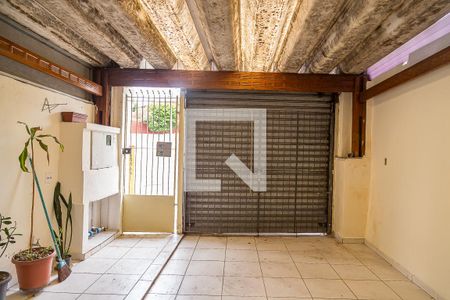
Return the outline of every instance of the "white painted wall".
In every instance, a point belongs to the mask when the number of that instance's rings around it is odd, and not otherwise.
[[[368,112],[372,120],[372,131],[370,197],[366,233],[366,241],[376,247],[404,271],[412,275],[414,280],[440,299],[450,299],[450,121],[450,66],[446,66],[391,90],[372,99]],[[387,166],[384,162],[387,157]]]
[[[0,213],[13,217],[17,222],[18,231],[24,235],[18,238],[17,244],[9,249],[7,253],[9,255],[27,247],[30,227],[31,187],[32,182],[31,175],[22,173],[19,167],[17,158],[26,139],[26,134],[24,128],[18,125],[17,121],[23,121],[32,126],[41,126],[45,132],[59,137],[60,131],[60,111],[73,111],[88,114],[88,121],[93,122],[94,106],[78,99],[61,93],[37,86],[28,84],[0,73],[0,123],[2,127],[2,135],[0,140]],[[36,160],[38,173],[48,207],[52,208],[53,190],[58,178],[59,155],[58,148],[51,144],[50,149],[51,165],[47,165],[45,154],[41,151],[37,151]],[[50,245],[50,234],[38,199],[36,199],[35,214],[35,238],[40,240],[41,245]],[[50,103],[67,103],[67,105],[58,107],[49,114],[47,111],[41,112],[42,105],[46,96]],[[0,261],[0,270],[13,271],[13,265],[9,262],[10,257],[3,257]],[[46,174],[53,178],[47,182],[43,179]]]

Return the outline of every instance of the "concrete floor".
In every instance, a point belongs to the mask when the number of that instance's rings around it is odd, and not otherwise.
[[[93,299],[141,299],[152,300],[157,299],[210,300],[315,299],[367,299],[386,300],[390,299],[419,300],[432,298],[405,277],[369,248],[362,244],[345,245],[337,244],[334,239],[326,237],[235,237],[187,236],[179,243],[181,236],[172,235],[149,238],[119,238],[86,260],[74,266],[72,275],[62,283],[53,282],[35,297],[23,294],[14,287],[9,291],[7,300],[20,299]]]
[[[433,299],[387,263],[387,262],[366,246],[361,244],[345,245],[337,244],[332,238],[322,237],[281,238],[247,237],[210,237],[186,236],[182,241],[154,284],[145,299],[193,299],[197,300],[208,299],[226,300],[237,299],[251,300],[262,299],[398,299],[412,300]]]

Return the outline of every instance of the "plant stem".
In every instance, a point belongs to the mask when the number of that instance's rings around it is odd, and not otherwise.
[[[33,248],[32,247],[34,226],[34,214],[35,194],[35,180],[33,175],[32,184],[32,194],[31,213],[30,219],[31,221],[29,241],[29,249]],[[34,151],[33,140],[32,138],[30,145],[31,143],[31,156],[32,154],[31,167],[34,172],[35,171],[34,162]]]

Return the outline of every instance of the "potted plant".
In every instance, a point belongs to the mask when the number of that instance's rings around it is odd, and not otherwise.
[[[58,226],[58,230],[54,232],[57,239],[57,247],[58,247],[62,257],[66,262],[67,265],[71,266],[71,259],[70,248],[72,240],[72,218],[71,214],[72,208],[72,195],[70,192],[68,202],[65,198],[61,193],[61,185],[59,181],[55,186],[54,193],[53,201],[54,211],[55,216]]]
[[[49,164],[50,160],[48,149],[48,145],[44,141],[51,138],[58,145],[62,152],[64,148],[57,138],[48,134],[40,134],[42,128],[38,127],[30,127],[26,124],[22,122],[17,123],[24,125],[28,136],[23,149],[19,156],[20,167],[23,172],[30,173],[27,167],[27,161],[29,162],[33,176],[32,182],[31,221],[31,227],[29,239],[29,248],[18,253],[13,256],[12,261],[16,268],[17,275],[20,289],[27,291],[31,291],[40,289],[48,284],[50,280],[53,257],[55,256],[55,250],[51,247],[33,246],[32,242],[33,234],[35,191],[36,175],[35,162],[35,146],[38,145],[47,155],[47,161]]]
[[[12,222],[11,217],[4,216],[0,214],[0,259],[4,255],[9,245],[15,243],[15,236],[19,236],[22,234],[15,233],[16,229],[16,222]],[[8,272],[0,271],[0,298],[1,300],[5,299],[8,284],[11,279],[11,275]]]

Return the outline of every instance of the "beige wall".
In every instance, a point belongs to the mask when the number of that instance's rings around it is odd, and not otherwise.
[[[4,74],[0,74],[0,123],[2,127],[2,136],[0,140],[0,213],[13,217],[17,221],[18,231],[24,235],[18,238],[17,244],[9,249],[7,253],[9,255],[27,247],[30,224],[29,218],[31,201],[31,175],[22,173],[19,167],[17,158],[26,139],[26,134],[24,128],[18,125],[17,121],[23,121],[32,126],[41,126],[46,133],[59,137],[60,111],[72,111],[89,114],[89,121],[93,119],[94,106],[75,98],[61,93],[25,83],[9,77]],[[37,151],[36,158],[37,168],[46,201],[51,209],[52,203],[53,190],[58,178],[59,153],[57,147],[50,145],[50,165],[47,165],[45,156],[42,151]],[[50,245],[50,235],[42,211],[39,199],[36,199],[35,214],[35,239],[39,239],[42,245]],[[49,114],[48,111],[41,112],[41,107],[46,97],[50,103],[67,103],[67,105],[58,107]],[[8,257],[3,257],[0,261],[0,269],[12,271],[13,267]],[[46,182],[44,177],[52,177]]]
[[[374,98],[368,111],[372,120],[372,133],[370,196],[366,234],[366,240],[389,258],[404,271],[412,275],[414,280],[442,299],[450,299],[450,146],[450,66],[446,66]],[[387,159],[387,165],[383,162]]]
[[[339,103],[336,106],[335,151],[333,185],[332,229],[335,236],[338,240],[346,243],[359,242],[363,242],[365,234],[366,227],[370,170],[369,149],[365,158],[346,158],[351,151],[352,99],[352,93],[344,93],[340,95]]]
[[[174,232],[174,196],[161,196],[139,195],[124,195],[123,204],[123,215],[122,224],[123,232]]]

